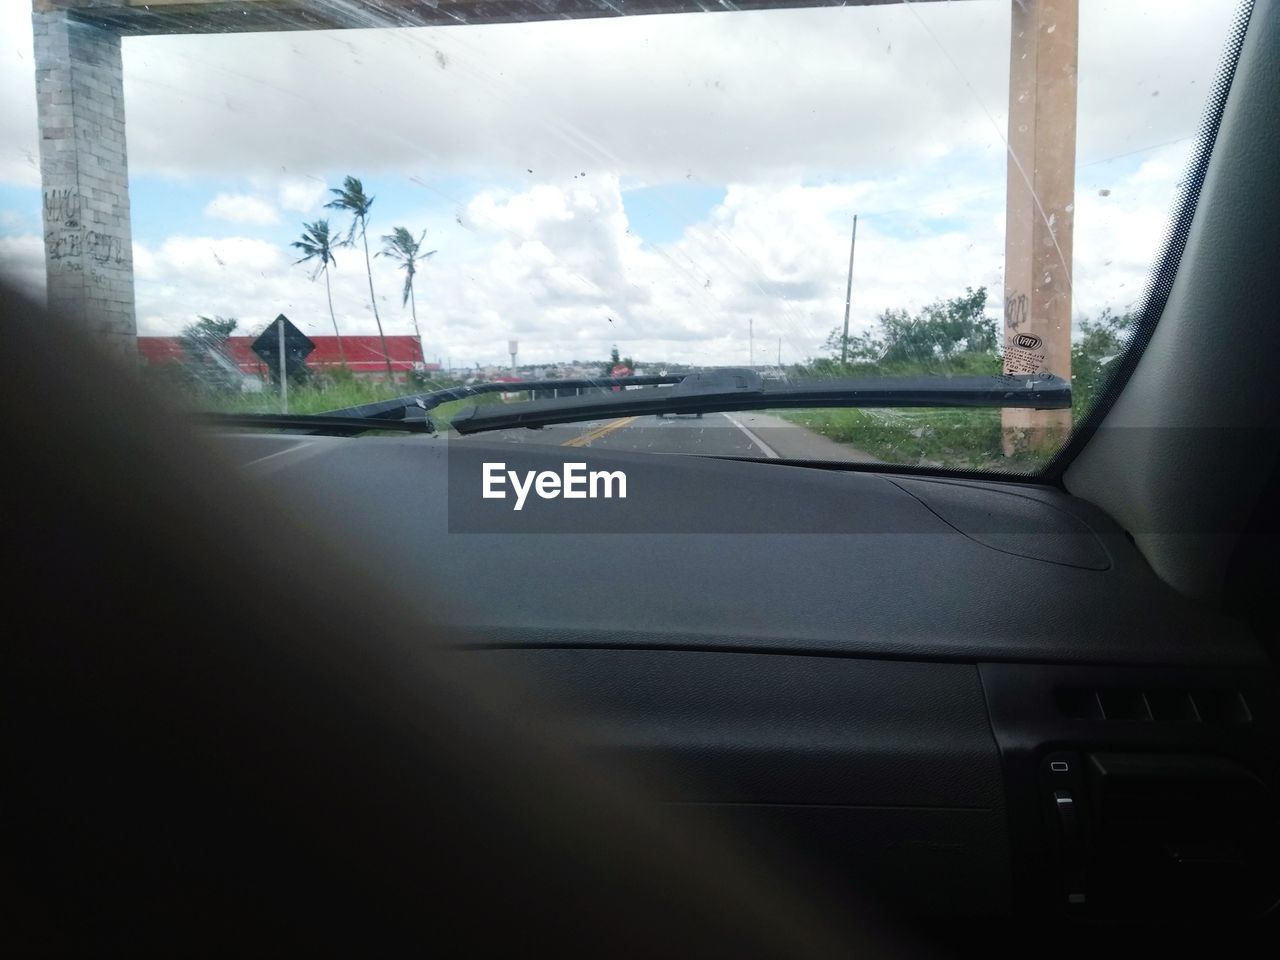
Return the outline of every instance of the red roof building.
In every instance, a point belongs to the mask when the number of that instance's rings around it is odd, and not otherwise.
[[[315,349],[306,359],[307,366],[317,370],[340,367],[344,352],[347,366],[355,375],[385,375],[386,370],[381,339],[377,336],[342,336],[340,350],[337,336],[312,336]],[[419,339],[411,335],[393,335],[385,338],[392,369],[398,380],[411,370],[439,371],[439,364],[425,363]],[[189,359],[180,337],[150,337],[138,336],[137,341],[139,354],[146,363],[160,365],[179,362]],[[256,337],[232,336],[226,339],[226,353],[242,373],[267,377],[266,367],[251,348]]]

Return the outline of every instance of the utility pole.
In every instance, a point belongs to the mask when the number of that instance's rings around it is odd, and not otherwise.
[[[753,319],[749,319],[749,366],[754,366],[754,350],[753,327]]]
[[[278,333],[279,367],[278,365],[282,414],[288,414],[288,383],[286,355],[285,322],[281,319],[277,321]]]
[[[1053,374],[1071,382],[1072,282],[1077,114],[1078,22],[1079,0],[1023,0],[1012,4],[1010,63],[1004,294],[1003,369],[1008,375]],[[1006,457],[1021,452],[1051,453],[1068,436],[1072,425],[1072,410],[1035,410],[1010,408],[1002,410],[1002,445]]]
[[[847,354],[851,300],[852,275],[854,260],[854,253],[856,241],[857,215],[855,214],[852,221],[852,230],[844,317],[843,332],[841,344],[841,365],[847,364]]]
[[[781,361],[782,339],[780,336],[778,339],[777,366],[780,370],[782,365]]]

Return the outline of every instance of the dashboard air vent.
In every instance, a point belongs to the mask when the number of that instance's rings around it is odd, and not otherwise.
[[[1057,706],[1063,716],[1073,719],[1181,723],[1244,724],[1252,722],[1253,717],[1247,700],[1241,691],[1230,689],[1189,690],[1165,689],[1067,687],[1055,691]]]

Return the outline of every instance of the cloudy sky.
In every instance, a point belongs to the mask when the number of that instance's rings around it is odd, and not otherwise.
[[[125,39],[124,64],[139,333],[175,333],[201,313],[235,316],[251,331],[283,311],[309,333],[331,332],[323,290],[288,248],[304,221],[339,214],[321,209],[329,189],[355,173],[375,196],[370,240],[403,224],[439,252],[419,273],[418,305],[427,353],[463,364],[499,362],[514,337],[526,362],[600,358],[613,344],[637,358],[710,363],[746,362],[748,321],[754,321],[757,360],[811,357],[842,318],[850,216],[859,215],[852,326],[862,329],[888,307],[912,307],[985,284],[998,302],[1002,283],[1010,0],[964,2],[442,28]],[[1074,305],[1077,316],[1127,307],[1141,295],[1216,67],[1236,0],[1081,0]],[[31,289],[43,289],[43,252],[29,8],[23,0],[5,0],[0,23],[0,270]],[[343,249],[333,278],[335,306],[343,333],[374,332],[362,253]],[[393,264],[376,259],[373,278],[387,332],[412,332]]]

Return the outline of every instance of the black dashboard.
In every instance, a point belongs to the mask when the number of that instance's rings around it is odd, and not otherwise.
[[[1260,646],[1243,626],[1169,588],[1153,574],[1129,538],[1099,511],[1055,488],[1029,483],[980,482],[701,458],[575,450],[574,459],[627,474],[627,498],[537,501],[520,510],[480,494],[484,462],[521,470],[553,469],[567,459],[563,448],[466,440],[222,435],[214,445],[304,522],[320,522],[379,575],[414,597],[427,621],[447,627],[461,648],[527,683],[540,717],[588,750],[651,779],[661,797],[776,852],[778,870],[797,858],[919,914],[973,917],[1058,912],[1096,923],[1260,916],[1275,902],[1280,724],[1276,678]]]

